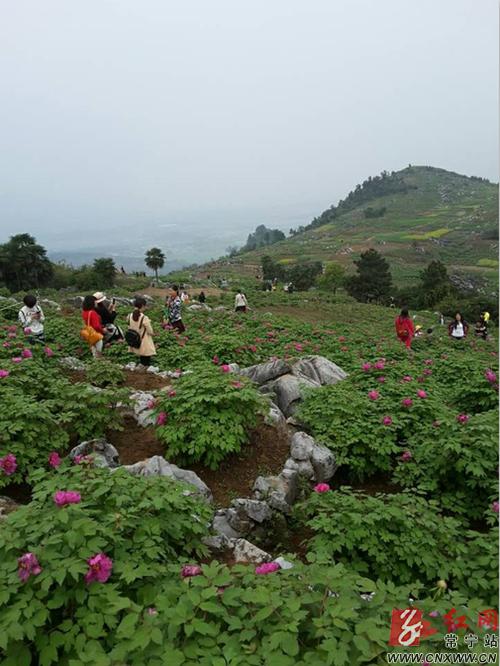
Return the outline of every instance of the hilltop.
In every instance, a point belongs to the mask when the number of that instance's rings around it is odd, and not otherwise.
[[[338,261],[351,271],[353,260],[370,247],[377,249],[390,262],[394,280],[405,284],[417,277],[420,270],[433,259],[438,259],[447,265],[450,272],[475,283],[496,286],[498,262],[498,193],[496,185],[484,179],[462,175],[442,169],[426,166],[410,166],[405,169],[369,179],[357,187],[345,199],[321,214],[305,230],[300,229],[286,239],[269,246],[239,254],[229,260],[220,260],[204,266],[201,270],[216,273],[220,271],[250,276],[259,273],[261,257],[267,254],[284,265],[305,261],[319,260],[323,262]]]

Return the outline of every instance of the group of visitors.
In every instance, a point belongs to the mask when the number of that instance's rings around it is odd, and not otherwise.
[[[395,324],[396,334],[400,341],[404,343],[408,349],[411,347],[412,342],[415,337],[420,337],[423,333],[420,326],[415,326],[407,308],[403,308],[400,314],[395,320]],[[456,341],[465,339],[469,332],[469,326],[460,312],[457,312],[452,320],[448,323],[448,334],[452,339]],[[475,326],[474,333],[476,337],[486,340],[488,339],[488,324],[490,316],[488,312],[483,312],[480,317]],[[427,335],[431,335],[434,329],[430,328],[427,331]]]
[[[102,292],[97,292],[84,298],[82,306],[82,318],[85,325],[81,332],[81,337],[88,342],[93,356],[99,359],[102,355],[104,346],[108,345],[114,342],[127,342],[130,351],[137,356],[141,365],[146,367],[150,365],[152,357],[156,355],[156,349],[153,338],[154,332],[150,318],[145,313],[147,302],[143,296],[136,296],[133,303],[134,310],[126,318],[127,328],[125,333],[116,325],[115,320],[117,315],[115,299],[109,301]],[[181,333],[185,331],[181,311],[182,302],[178,288],[175,284],[170,290],[165,305],[163,324]]]

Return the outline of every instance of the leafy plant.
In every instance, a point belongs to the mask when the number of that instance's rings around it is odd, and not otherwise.
[[[34,476],[36,483],[32,502],[9,515],[4,521],[0,538],[0,649],[18,666],[31,663],[30,654],[39,656],[40,664],[68,664],[68,658],[91,651],[114,636],[117,629],[124,633],[125,625],[132,625],[131,618],[123,623],[124,618],[136,608],[146,590],[153,588],[165,573],[165,565],[177,558],[206,552],[200,540],[205,535],[210,513],[209,507],[180,484],[164,477],[137,478],[120,469],[113,473],[86,465],[60,467],[48,475],[41,470]],[[103,576],[94,582],[95,572],[89,576],[89,560],[100,553],[105,556]],[[60,490],[72,490],[72,503],[60,506],[54,500],[61,502]],[[19,558],[28,553],[32,554],[31,565],[23,572]]]
[[[125,377],[124,372],[120,366],[105,359],[95,359],[87,364],[86,371],[86,377],[89,382],[95,386],[101,387],[110,386],[116,386],[124,383]]]
[[[248,430],[256,424],[259,412],[263,412],[264,401],[260,395],[248,381],[229,372],[224,372],[225,368],[212,365],[195,366],[191,374],[186,374],[178,380],[175,390],[166,397],[161,397],[156,407],[159,439],[165,443],[167,457],[173,457],[183,463],[202,462],[213,469],[229,454],[238,452],[247,440]]]

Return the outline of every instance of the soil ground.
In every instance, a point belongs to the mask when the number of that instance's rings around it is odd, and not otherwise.
[[[119,385],[143,391],[151,391],[163,388],[171,385],[170,379],[161,377],[152,373],[144,372],[138,372],[124,371],[125,377],[124,383]],[[87,382],[85,371],[75,370],[68,370],[66,374],[72,383],[83,382]]]
[[[284,463],[289,456],[289,443],[286,430],[273,428],[262,423],[250,433],[249,443],[243,447],[240,453],[228,457],[215,472],[200,464],[188,465],[187,468],[195,472],[207,485],[214,495],[214,503],[217,507],[226,506],[235,498],[251,496],[253,484],[258,475],[276,475],[282,470]],[[132,464],[155,455],[165,456],[164,446],[156,437],[153,427],[140,427],[132,417],[124,417],[124,431],[110,431],[107,435],[108,441],[118,450],[122,464]],[[175,459],[168,458],[170,462],[176,463]]]

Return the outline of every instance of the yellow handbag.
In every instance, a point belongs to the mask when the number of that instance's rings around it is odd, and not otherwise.
[[[87,325],[81,329],[80,334],[81,339],[85,341],[89,346],[93,346],[103,338],[103,335],[94,329],[89,323],[90,319],[90,314],[87,321]]]

